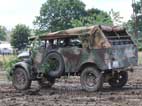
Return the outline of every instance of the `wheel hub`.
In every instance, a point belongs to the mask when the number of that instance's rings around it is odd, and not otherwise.
[[[114,78],[113,80],[117,83],[119,84],[121,81],[122,79],[123,81],[123,76],[119,73],[117,73],[117,74]]]
[[[128,75],[127,72],[123,71],[119,72],[116,72],[108,82],[111,86],[113,88],[119,88],[123,87],[126,83],[128,79]]]
[[[88,73],[86,80],[87,85],[91,87],[95,85],[96,83],[96,76],[94,74],[90,73]]]
[[[24,84],[25,80],[24,74],[21,72],[17,72],[16,75],[16,80],[17,78],[16,83],[17,83],[21,85]]]

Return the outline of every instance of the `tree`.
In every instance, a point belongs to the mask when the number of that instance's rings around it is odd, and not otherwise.
[[[80,18],[79,20],[77,19],[72,20],[72,23],[73,27],[86,26],[95,25],[99,25],[99,24],[103,25],[101,24],[108,25],[112,25],[113,23],[110,16],[105,12],[101,10],[92,8],[93,9],[86,10],[86,12],[85,16],[81,17]]]
[[[141,5],[140,1],[138,1],[132,4],[133,12],[131,19],[127,21],[129,22],[125,23],[124,22],[124,27],[126,27],[129,32],[134,35],[137,35],[137,31],[135,34],[135,31],[141,30],[141,27],[140,29],[138,24],[141,24],[141,21],[140,23],[138,22],[142,20],[139,20],[141,16],[140,14],[142,13],[140,10],[141,10]]]
[[[136,2],[132,4],[133,12],[134,13],[132,17],[132,19],[134,22],[134,32],[136,37],[138,38],[140,35],[141,34],[142,37],[141,31],[142,33],[142,0],[138,0],[140,1],[136,1]],[[140,33],[138,33],[139,31]]]
[[[132,36],[132,37],[137,45],[140,51],[141,49],[142,51],[142,42],[141,44],[142,40],[142,0],[140,0],[132,4],[134,14],[132,16],[130,20],[128,20],[128,22],[124,24],[124,25]]]
[[[102,11],[98,9],[93,9],[85,10],[85,4],[79,0],[47,0],[42,6],[40,10],[40,16],[37,16],[35,22],[34,20],[34,25],[36,26],[38,30],[36,31],[43,32],[52,32],[54,31],[67,29],[69,28],[82,26],[98,24],[107,24],[112,25],[111,17],[105,12]]]
[[[30,35],[31,31],[30,31],[29,27],[26,26],[22,24],[18,24],[18,26],[17,24],[13,30],[12,29],[11,40],[11,45],[18,49],[19,50],[23,49],[27,46],[28,42],[28,37],[30,37]]]
[[[83,16],[84,16],[85,12],[85,4],[79,0],[47,0],[47,2],[45,2],[42,6],[40,10],[40,16],[37,16],[35,22],[34,20],[34,24],[38,27],[39,30],[44,32],[45,31],[54,31],[61,30],[73,27],[71,23],[72,20],[74,19],[78,19]]]
[[[6,34],[7,36],[6,32],[6,28],[4,26],[0,26],[0,40],[3,40],[1,41],[6,40]]]
[[[117,11],[116,13],[112,8],[111,11],[109,13],[113,21],[113,24],[116,25],[122,25],[122,21],[123,17],[120,16],[120,12]]]

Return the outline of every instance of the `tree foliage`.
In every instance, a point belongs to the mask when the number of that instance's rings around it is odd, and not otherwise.
[[[135,15],[132,16],[131,20],[128,21],[127,24],[128,29],[132,31],[130,32],[133,32],[135,34],[139,34],[135,36],[142,36],[142,34],[139,32],[142,32],[142,3],[141,2],[142,0],[140,1],[141,0],[137,1],[136,3],[132,4],[133,10]],[[135,33],[136,30],[138,33]]]
[[[112,24],[111,18],[107,13],[100,10],[96,9],[85,10],[85,4],[79,0],[47,0],[42,6],[40,10],[40,15],[35,18],[34,24],[40,32],[49,31],[47,32],[52,32],[54,31],[66,29],[78,26],[90,25],[99,24]]]
[[[133,24],[133,28],[136,29],[134,30],[138,32],[134,33],[138,35],[136,36],[142,36],[141,32],[142,34],[142,2],[141,4],[142,0],[140,1],[135,2],[137,3],[132,4],[133,9],[135,16],[132,17],[132,21],[134,25]]]
[[[113,24],[116,25],[122,25],[123,22],[122,21],[123,17],[120,16],[120,12],[119,11],[115,12],[112,8],[111,11],[109,13],[113,21]]]
[[[11,45],[18,49],[19,50],[24,49],[28,43],[28,37],[30,37],[30,31],[29,27],[26,26],[22,24],[18,24],[18,26],[17,24],[13,30],[12,29],[11,40]]]
[[[135,14],[137,14],[141,13],[141,1],[137,1],[136,3],[132,4],[132,8],[133,8]]]
[[[84,11],[86,12],[85,16],[81,17],[78,19],[76,19],[72,20],[72,23],[73,27],[85,26],[96,25],[97,24],[112,25],[112,21],[110,16],[105,12],[98,9],[95,9],[94,8]]]
[[[71,22],[74,19],[79,19],[79,17],[83,16],[84,12],[85,5],[80,1],[78,0],[47,0],[42,6],[40,10],[40,16],[37,16],[35,21],[34,24],[38,26],[41,31],[52,31],[61,30],[65,28],[69,28],[72,27]]]
[[[4,26],[0,26],[0,40],[4,41],[5,39],[6,41],[6,28]]]
[[[124,25],[132,36],[132,37],[136,43],[140,51],[141,49],[142,51],[142,42],[141,44],[142,38],[142,0],[140,1],[140,0],[136,2],[137,3],[132,4],[133,10],[135,15],[132,15],[131,20],[130,20],[126,23]]]

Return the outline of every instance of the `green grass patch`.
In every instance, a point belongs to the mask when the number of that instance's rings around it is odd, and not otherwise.
[[[12,79],[10,77],[10,73],[12,69],[12,67],[16,64],[14,63],[18,62],[18,59],[16,55],[0,55],[0,61],[1,69],[2,71],[6,71],[7,76],[8,80]]]
[[[0,67],[3,68],[6,66],[4,65],[8,63],[17,57],[16,55],[0,55]],[[3,71],[5,71],[4,69]]]
[[[142,52],[138,52],[138,64],[142,64]]]

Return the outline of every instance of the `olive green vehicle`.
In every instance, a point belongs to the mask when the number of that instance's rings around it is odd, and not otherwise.
[[[16,89],[23,90],[28,89],[30,86],[32,81],[38,81],[41,86],[46,86],[51,87],[55,83],[55,79],[67,75],[75,75],[80,76],[80,82],[83,89],[87,91],[95,91],[100,90],[104,82],[108,83],[113,88],[120,88],[124,86],[127,82],[128,78],[128,71],[133,71],[133,66],[137,65],[138,56],[137,53],[137,48],[129,35],[124,28],[119,27],[103,26],[98,26],[82,27],[76,28],[60,31],[45,34],[39,37],[37,38],[40,39],[42,44],[39,45],[38,49],[34,50],[29,57],[20,62],[16,63],[11,73],[13,85]],[[31,37],[30,40],[33,41],[37,39],[36,37]]]

